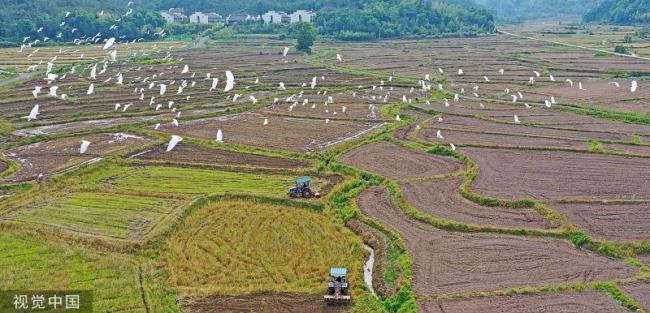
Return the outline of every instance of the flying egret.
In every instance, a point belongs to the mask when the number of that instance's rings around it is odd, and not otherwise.
[[[566,79],[566,82],[569,83],[569,84],[572,88],[573,86],[574,85],[572,80],[570,79]]]
[[[224,92],[227,92],[233,89],[235,84],[235,79],[233,74],[230,70],[226,70],[225,72],[227,79],[226,83],[226,87],[224,88]]]
[[[39,93],[41,92],[42,87],[38,86],[36,86],[32,92],[32,96],[33,94],[34,98],[37,98]]]
[[[91,142],[84,140],[81,143],[80,150],[80,154],[85,154],[88,149],[88,148],[91,143]]]
[[[166,152],[169,152],[174,149],[177,144],[183,140],[183,138],[179,136],[175,135],[173,135],[167,147]]]
[[[213,78],[212,84],[210,90],[211,91],[215,90],[216,89],[219,82],[219,79],[217,78]]]
[[[24,117],[25,118],[26,118],[28,122],[34,119],[36,119],[39,114],[40,114],[39,110],[39,106],[37,103],[32,109],[29,115]]]
[[[533,71],[537,78],[538,76],[538,78],[542,75],[537,71]]]
[[[103,48],[103,50],[106,50],[112,46],[113,46],[114,42],[115,44],[115,39],[116,38],[112,37],[108,39],[105,44]]]
[[[177,119],[173,119],[172,122],[173,125],[177,127],[179,127],[179,123]]]
[[[184,74],[189,72],[189,66],[186,64],[185,63],[183,70],[182,69],[181,74]]]
[[[615,85],[616,88],[619,88],[620,86],[621,85],[617,82],[612,82],[608,83],[611,84]]]

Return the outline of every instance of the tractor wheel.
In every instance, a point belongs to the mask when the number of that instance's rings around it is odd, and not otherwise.
[[[289,196],[292,198],[297,198],[298,196],[298,194],[293,192],[289,192]]]
[[[311,190],[307,189],[308,190],[304,190],[302,194],[303,198],[312,198],[313,194],[312,194]]]

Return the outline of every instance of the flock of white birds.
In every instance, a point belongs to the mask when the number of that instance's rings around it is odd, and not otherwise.
[[[95,94],[96,84],[109,84],[124,85],[124,73],[118,73],[102,80],[99,77],[107,72],[109,67],[118,63],[118,44],[127,46],[143,40],[126,41],[113,38],[104,38],[101,32],[93,36],[81,35],[73,41],[75,45],[99,45],[106,54],[103,61],[88,65],[90,83],[85,94],[90,96]],[[135,87],[133,92],[139,101],[144,101],[146,88],[137,85],[146,86],[151,90],[159,89],[156,95],[163,97],[171,86],[177,84],[176,95],[182,96],[188,86],[195,87],[197,80],[190,81],[183,80],[179,83],[162,79],[167,73],[162,72],[148,77],[139,77],[133,80]],[[69,95],[59,93],[57,83],[64,81],[67,74],[59,76],[54,70],[57,59],[64,51],[60,48],[59,53],[46,63],[45,78],[46,86],[36,86],[32,92],[33,97],[38,99],[44,88],[48,89],[47,97],[65,100]],[[27,54],[27,60],[31,60],[41,50],[35,46],[42,42],[47,42],[51,38],[43,37],[30,41],[32,37],[25,37],[19,52]],[[476,82],[472,90],[472,97],[466,96],[464,88],[454,93],[453,102],[460,102],[462,97],[478,100],[482,99],[478,94],[481,86]],[[298,104],[301,97],[303,106],[309,103],[308,99],[303,97],[304,90],[292,95],[285,100],[289,105],[288,110],[292,111]],[[223,93],[229,93],[235,88],[236,80],[232,71],[226,69]],[[205,73],[205,80],[209,81],[209,92],[218,92],[220,81],[218,77],[212,77],[212,73]],[[361,97],[366,100],[387,102],[393,88],[380,95],[368,95]],[[432,74],[425,74],[424,79],[419,81],[419,87],[426,93],[432,89]],[[168,101],[167,108],[177,115],[170,123],[178,128],[181,114],[173,101]],[[526,99],[521,92],[512,92],[508,88],[503,91],[510,97],[514,104]],[[28,122],[37,119],[40,114],[40,107],[37,103],[25,118]],[[181,136],[173,135],[167,146],[167,151],[172,151],[177,144],[183,140]],[[532,85],[543,78],[539,71],[534,71],[525,84]],[[304,82],[301,87],[315,89],[319,79],[323,80],[326,78],[314,76],[309,84]],[[156,103],[156,96],[150,96],[149,105],[157,112],[165,106],[161,103]],[[125,112],[135,104],[131,103],[122,104],[116,103],[113,110]],[[87,152],[92,142],[82,140],[79,151],[82,155]],[[558,102],[553,96],[539,105],[550,108]],[[370,112],[368,117],[377,118],[377,106],[371,103],[368,108]],[[27,72],[35,71],[45,62],[41,60],[36,64],[28,65]],[[372,90],[384,92],[385,81],[381,80],[378,85],[372,86]],[[133,3],[129,2],[122,18],[133,13]],[[223,133],[221,129],[216,129],[216,142],[223,142]],[[638,81],[631,81],[630,92],[635,93],[638,89]],[[235,102],[243,95],[235,93],[227,98]],[[187,64],[182,67],[181,74],[189,74],[191,70]],[[404,94],[401,102],[412,103],[413,99]],[[291,48],[285,47],[281,54],[284,59],[289,53]],[[71,12],[66,12],[60,27],[64,26]],[[278,90],[283,91],[288,90],[283,82],[279,82]],[[456,70],[458,76],[466,75],[465,70],[461,68]],[[578,82],[577,90],[588,91],[583,86],[582,82]],[[334,103],[333,96],[328,96],[325,105]],[[120,17],[109,29],[119,28]],[[255,105],[259,100],[251,95],[248,99]],[[343,62],[343,55],[336,53],[336,61]],[[154,34],[162,38],[167,34],[163,30]],[[521,123],[520,117],[513,115],[513,121],[517,124]],[[485,84],[492,81],[486,73],[483,77]],[[69,74],[75,74],[78,66],[74,66],[69,70]],[[76,50],[70,53],[79,53],[79,59],[84,60],[84,54]],[[445,98],[443,103],[447,108],[451,105],[450,100]],[[620,82],[611,82],[614,88],[621,88]],[[575,83],[570,79],[564,81],[573,88]],[[555,83],[556,78],[549,73],[548,80]],[[164,59],[173,59],[171,52],[168,52]],[[445,69],[438,68],[438,74],[445,75]],[[498,75],[504,75],[506,71],[502,68],[498,70]],[[439,129],[436,138],[445,139]],[[320,95],[327,96],[327,90],[317,92]],[[267,126],[270,122],[266,117],[262,124]],[[438,83],[437,88],[442,91],[446,88]],[[524,102],[525,108],[531,108],[531,104]],[[340,112],[345,113],[347,108],[343,106]],[[275,104],[281,101],[277,98],[272,102]],[[486,107],[483,103],[479,103],[481,109]],[[353,91],[352,96],[357,98],[357,93]],[[157,129],[162,125],[158,124],[153,127]],[[79,34],[76,28],[71,32]],[[187,95],[185,99],[189,101],[191,96]],[[324,123],[329,123],[330,119],[326,118]],[[195,71],[190,77],[196,78]],[[410,93],[414,92],[416,88],[411,88]],[[255,84],[261,82],[257,77]],[[456,146],[450,144],[452,151]],[[394,78],[389,76],[388,83]],[[310,108],[316,108],[314,102]],[[365,86],[358,86],[360,91]],[[39,34],[44,29],[39,28]],[[395,119],[400,120],[399,114]]]

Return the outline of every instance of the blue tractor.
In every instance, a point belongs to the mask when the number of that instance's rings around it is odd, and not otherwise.
[[[296,186],[289,190],[288,195],[293,198],[305,198],[307,199],[312,198],[316,198],[320,197],[320,194],[311,190],[310,186],[311,178],[307,177],[303,177],[295,180]]]
[[[346,268],[330,268],[330,275],[328,285],[328,293],[324,297],[326,303],[336,305],[344,305],[349,303],[351,298],[348,292],[349,286]]]

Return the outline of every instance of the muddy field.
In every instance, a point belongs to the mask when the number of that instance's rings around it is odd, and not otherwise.
[[[320,150],[351,139],[356,138],[382,125],[376,123],[342,121],[332,120],[328,122],[324,120],[266,116],[258,113],[246,113],[242,114],[183,122],[177,127],[170,124],[161,126],[159,130],[173,134],[211,140],[215,140],[218,128],[223,131],[223,142],[246,145],[274,150],[287,150],[299,152],[306,152]],[[268,119],[268,125],[263,125],[265,119]]]
[[[496,149],[461,148],[461,151],[475,161],[480,166],[480,172],[473,186],[474,191],[490,196],[507,199],[531,197],[539,199],[650,199],[650,186],[646,173],[650,172],[650,159],[593,154],[550,151],[532,151]]]
[[[650,240],[650,231],[650,203],[604,204],[576,203],[565,204],[565,202],[551,205],[552,209],[558,211],[567,217],[580,228],[585,230],[591,235],[598,239],[618,241],[646,241]]]
[[[184,311],[190,313],[214,313],[218,312],[229,313],[254,312],[265,313],[304,312],[323,313],[347,312],[347,307],[327,306],[320,295],[310,295],[285,293],[283,294],[265,294],[251,295],[229,296],[215,296],[198,300],[183,306]]]
[[[15,161],[19,164],[19,170],[8,177],[6,181],[17,182],[31,180],[40,177],[47,177],[57,173],[71,169],[85,163],[98,161],[107,156],[137,148],[152,142],[152,139],[123,133],[115,133],[111,134],[100,134],[77,137],[72,137],[36,143],[12,149],[2,152],[4,156]],[[86,154],[80,154],[79,151],[82,140],[91,141]]]
[[[165,152],[167,146],[159,146],[149,150],[135,154],[132,158],[146,160],[166,161],[197,164],[220,165],[232,165],[258,167],[273,168],[286,168],[293,169],[310,167],[310,163],[300,160],[293,160],[256,155],[239,153],[221,149],[215,149],[194,145],[180,144],[173,150],[169,152]]]
[[[502,207],[486,207],[478,205],[462,197],[457,190],[461,182],[460,178],[444,179],[401,184],[401,186],[407,201],[419,210],[437,217],[469,224],[491,225],[515,228],[552,228],[556,226],[532,210],[524,209],[510,209]]]
[[[588,144],[580,141],[543,138],[501,134],[489,134],[477,132],[466,132],[455,130],[435,129],[422,129],[418,134],[418,138],[424,140],[431,142],[446,143],[452,143],[456,145],[486,145],[504,147],[549,147],[572,148],[579,148],[584,149],[588,148]],[[441,134],[445,139],[437,138],[437,130],[441,130]]]
[[[340,162],[357,167],[363,170],[376,173],[394,179],[400,179],[432,176],[454,172],[461,169],[461,165],[456,161],[450,158],[409,150],[388,142],[379,142],[366,145],[346,153],[340,158]]]
[[[406,242],[413,262],[413,289],[417,294],[436,296],[447,294],[500,290],[515,287],[579,283],[585,283],[634,276],[639,271],[616,261],[575,248],[568,241],[546,238],[520,237],[515,236],[477,233],[464,233],[443,231],[424,223],[413,221],[393,205],[386,189],[372,188],[360,194],[358,203],[362,212],[399,232]]]
[[[620,313],[629,312],[617,303],[612,297],[605,293],[593,291],[578,292],[554,293],[553,292],[530,295],[503,296],[462,300],[455,300],[436,302],[426,302],[420,305],[420,311],[428,313],[520,313],[524,312],[547,313],[592,313],[597,312]]]

